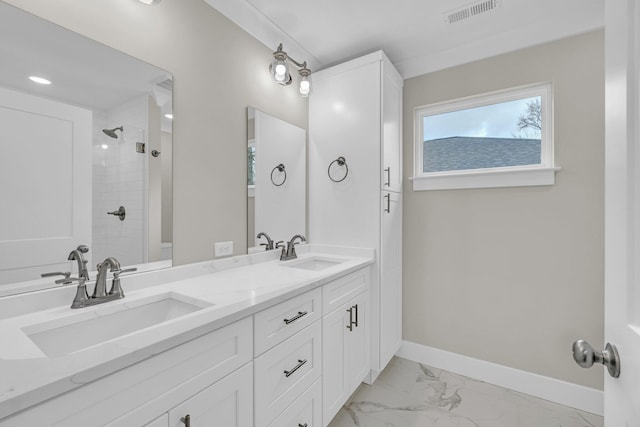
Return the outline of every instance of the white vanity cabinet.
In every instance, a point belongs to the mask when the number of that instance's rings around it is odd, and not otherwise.
[[[369,299],[368,286],[360,287],[357,283],[368,283],[368,275],[366,270],[362,270],[330,284],[323,290],[325,294],[332,294],[338,303],[330,305],[331,311],[324,315],[322,321],[323,359],[323,424],[327,425],[367,375],[370,369],[369,356]]]
[[[315,243],[331,245],[376,248],[376,266],[372,269],[370,301],[371,313],[371,381],[383,369],[401,344],[402,232],[402,96],[403,80],[384,53],[380,51],[314,73],[314,91],[309,101],[309,239]],[[339,165],[338,158],[344,158],[344,165]]]
[[[100,367],[74,375],[73,379],[84,385],[24,410],[0,422],[0,427],[17,426],[35,426],[77,427],[94,426],[124,427],[133,426],[158,427],[205,426],[243,427],[318,427],[327,424],[369,372],[369,293],[370,266],[363,266],[313,289],[272,305],[254,314],[168,349],[132,365],[100,377]]]

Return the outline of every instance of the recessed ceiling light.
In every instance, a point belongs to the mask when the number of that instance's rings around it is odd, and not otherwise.
[[[34,82],[39,84],[46,85],[50,85],[52,82],[49,80],[42,77],[36,76],[29,76],[29,79]]]
[[[166,114],[165,113],[165,117],[169,119],[173,119],[173,115],[170,113]]]
[[[141,2],[147,5],[153,5],[157,4],[162,0],[138,0]]]

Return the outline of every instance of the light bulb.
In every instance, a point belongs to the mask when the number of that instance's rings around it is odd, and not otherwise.
[[[280,63],[276,65],[275,70],[276,75],[278,76],[282,75],[284,78],[284,76],[286,73],[286,68],[284,64]]]

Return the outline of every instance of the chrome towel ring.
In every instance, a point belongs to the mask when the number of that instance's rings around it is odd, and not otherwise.
[[[335,160],[330,163],[328,169],[328,175],[331,180],[332,181],[338,183],[344,181],[348,175],[349,171],[348,166],[344,157],[340,156]],[[331,173],[331,169],[334,164],[337,164],[337,166],[346,168],[345,169],[343,178],[338,179],[334,178]]]
[[[285,166],[281,163],[273,168],[271,172],[271,182],[276,186],[281,186],[285,183],[287,178],[287,174],[285,168]],[[283,176],[282,180],[280,183],[276,183],[274,179],[274,174],[276,170],[280,172]]]

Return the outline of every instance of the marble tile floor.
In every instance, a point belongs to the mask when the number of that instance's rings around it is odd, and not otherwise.
[[[329,425],[329,427],[535,427],[604,427],[603,417],[584,412],[466,377],[430,367],[408,360],[394,357],[372,386],[363,384],[343,407]]]

